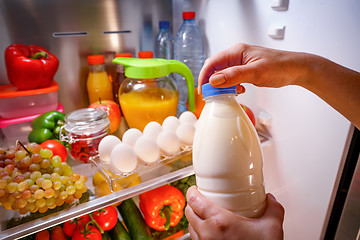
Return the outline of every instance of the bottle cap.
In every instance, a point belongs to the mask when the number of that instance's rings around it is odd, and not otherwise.
[[[124,57],[131,58],[132,56],[132,54],[130,53],[118,53],[114,56],[117,57],[121,57],[126,58]]]
[[[141,58],[153,58],[153,52],[151,51],[141,51],[139,52],[138,53],[138,57]]]
[[[89,65],[93,65],[104,64],[105,62],[105,60],[104,55],[91,55],[87,57],[87,60]]]
[[[195,12],[183,12],[183,19],[194,19],[195,17]]]
[[[202,90],[203,96],[204,98],[216,95],[229,94],[235,94],[237,93],[236,88],[236,86],[234,86],[226,88],[216,88],[210,85],[210,83],[205,83],[207,84],[202,85]]]
[[[170,28],[170,22],[168,21],[160,21],[159,23],[159,27],[160,29],[163,28],[167,29]]]

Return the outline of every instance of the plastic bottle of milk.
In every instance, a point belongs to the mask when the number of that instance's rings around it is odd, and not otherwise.
[[[215,88],[208,84],[203,84],[202,90],[206,103],[198,122],[194,138],[193,149],[193,165],[195,172],[197,185],[200,192],[218,205],[242,216],[255,218],[261,216],[266,206],[262,170],[263,164],[259,138],[253,125],[241,106],[237,102],[235,97],[236,91],[236,87],[224,88]]]

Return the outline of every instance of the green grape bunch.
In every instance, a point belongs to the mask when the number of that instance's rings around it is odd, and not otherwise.
[[[21,143],[6,149],[0,146],[0,203],[5,209],[17,211],[21,214],[33,213],[38,212],[43,213],[50,209],[63,205],[65,203],[71,204],[77,199],[81,198],[82,194],[86,192],[87,188],[85,184],[87,177],[73,172],[71,166],[67,163],[62,161],[61,157],[57,155],[53,156],[53,152],[48,149],[42,149],[40,145],[36,143],[30,143],[25,146]]]

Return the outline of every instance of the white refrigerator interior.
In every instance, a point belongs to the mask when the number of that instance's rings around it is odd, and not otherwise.
[[[261,88],[246,84],[246,93],[238,97],[239,102],[250,107],[257,115],[262,111],[272,116],[267,127],[273,140],[263,148],[265,184],[266,192],[272,192],[285,209],[285,218],[284,225],[285,239],[321,239],[332,203],[333,191],[336,187],[338,172],[342,170],[342,162],[351,123],[317,96],[300,87],[292,86],[279,89]],[[356,0],[341,1],[335,0],[296,0],[282,1],[260,0],[236,0],[218,1],[214,0],[192,1],[173,1],[174,32],[180,27],[182,11],[195,10],[197,23],[204,34],[208,57],[239,42],[286,50],[308,52],[320,55],[349,68],[360,71],[360,13],[360,1]]]

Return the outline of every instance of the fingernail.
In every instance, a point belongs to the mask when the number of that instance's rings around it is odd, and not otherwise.
[[[224,74],[220,73],[219,74],[215,74],[210,77],[209,82],[211,82],[211,84],[216,86],[221,84],[225,82],[225,78]]]
[[[276,199],[274,195],[270,193],[267,194],[276,201]]]

